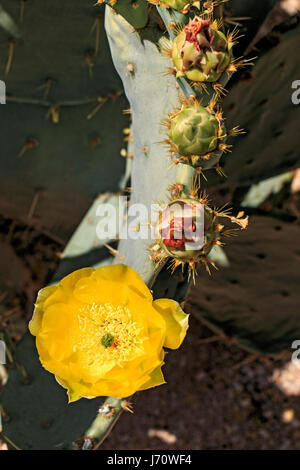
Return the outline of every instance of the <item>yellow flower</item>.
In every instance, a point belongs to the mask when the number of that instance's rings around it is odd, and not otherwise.
[[[69,402],[75,401],[83,397],[92,398],[99,396],[127,397],[137,391],[146,389],[165,383],[161,368],[164,363],[164,353],[163,346],[176,350],[184,339],[188,325],[188,315],[184,314],[177,302],[167,299],[153,300],[150,290],[136,272],[127,265],[115,265],[97,268],[85,268],[74,272],[61,280],[57,286],[49,286],[39,292],[32,320],[29,325],[30,332],[36,337],[36,344],[42,366],[55,375],[58,382],[68,390]]]

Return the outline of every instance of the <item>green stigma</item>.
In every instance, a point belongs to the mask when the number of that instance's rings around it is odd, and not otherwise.
[[[106,348],[108,348],[112,346],[114,342],[114,336],[109,333],[106,333],[101,339],[101,344]]]

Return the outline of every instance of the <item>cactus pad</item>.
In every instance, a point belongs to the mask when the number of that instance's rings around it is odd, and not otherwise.
[[[257,353],[267,355],[276,355],[285,350],[290,349],[293,341],[300,337],[299,304],[300,300],[299,283],[299,244],[300,226],[271,217],[263,216],[252,216],[249,228],[225,248],[229,262],[229,266],[213,273],[211,278],[202,276],[196,286],[192,286],[188,296],[188,302],[192,307],[186,309],[210,324],[212,328],[222,332],[233,339],[242,346]]]

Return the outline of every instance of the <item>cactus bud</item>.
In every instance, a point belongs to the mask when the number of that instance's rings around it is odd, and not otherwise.
[[[171,120],[171,128],[168,135],[176,147],[178,154],[189,156],[194,155],[204,155],[213,151],[217,148],[218,143],[219,123],[215,116],[207,111],[203,106],[190,106],[182,107],[181,111]]]
[[[151,248],[151,257],[152,261],[158,264],[165,261],[166,259],[171,258],[171,262],[172,270],[187,263],[190,271],[195,279],[196,267],[199,263],[203,263],[210,274],[209,264],[216,267],[214,263],[208,256],[210,252],[215,245],[223,245],[221,238],[222,235],[227,236],[233,235],[235,229],[229,229],[220,223],[220,218],[227,218],[233,223],[239,225],[241,229],[247,228],[248,222],[248,217],[244,217],[244,213],[240,213],[235,217],[231,216],[229,210],[225,208],[218,210],[209,207],[207,199],[205,195],[199,198],[191,193],[187,196],[183,191],[178,198],[174,199],[165,207],[161,209],[158,219],[155,232],[155,242]]]
[[[177,158],[178,162],[191,165],[202,170],[206,170],[212,168],[217,168],[219,160],[224,152],[229,151],[230,146],[226,144],[227,134],[224,123],[222,111],[218,108],[213,110],[217,103],[216,98],[213,98],[209,105],[205,108],[194,98],[184,101],[182,107],[169,115],[168,119],[165,119],[163,123],[169,130],[167,139],[163,141],[166,144],[170,145],[171,156]]]
[[[194,82],[216,82],[229,65],[232,58],[232,48],[233,44],[222,32],[218,30],[216,23],[196,16],[178,35],[173,41],[172,58],[177,72],[176,76],[180,77],[184,76]]]
[[[167,255],[173,258],[186,261],[197,258],[200,256],[208,254],[213,246],[211,242],[215,237],[213,226],[213,215],[212,211],[197,200],[193,199],[179,199],[173,201],[161,212],[158,223],[157,242]]]

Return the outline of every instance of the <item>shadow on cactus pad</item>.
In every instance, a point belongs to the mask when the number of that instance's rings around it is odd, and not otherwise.
[[[241,234],[225,248],[230,263],[227,269],[223,268],[213,274],[211,278],[205,275],[201,275],[196,287],[191,287],[188,297],[189,310],[213,327],[231,337],[239,344],[248,349],[264,355],[276,355],[286,350],[290,349],[293,341],[300,338],[300,329],[299,306],[300,299],[299,284],[299,261],[300,253],[299,246],[300,226],[282,221],[271,217],[253,216],[250,220],[249,228]]]

